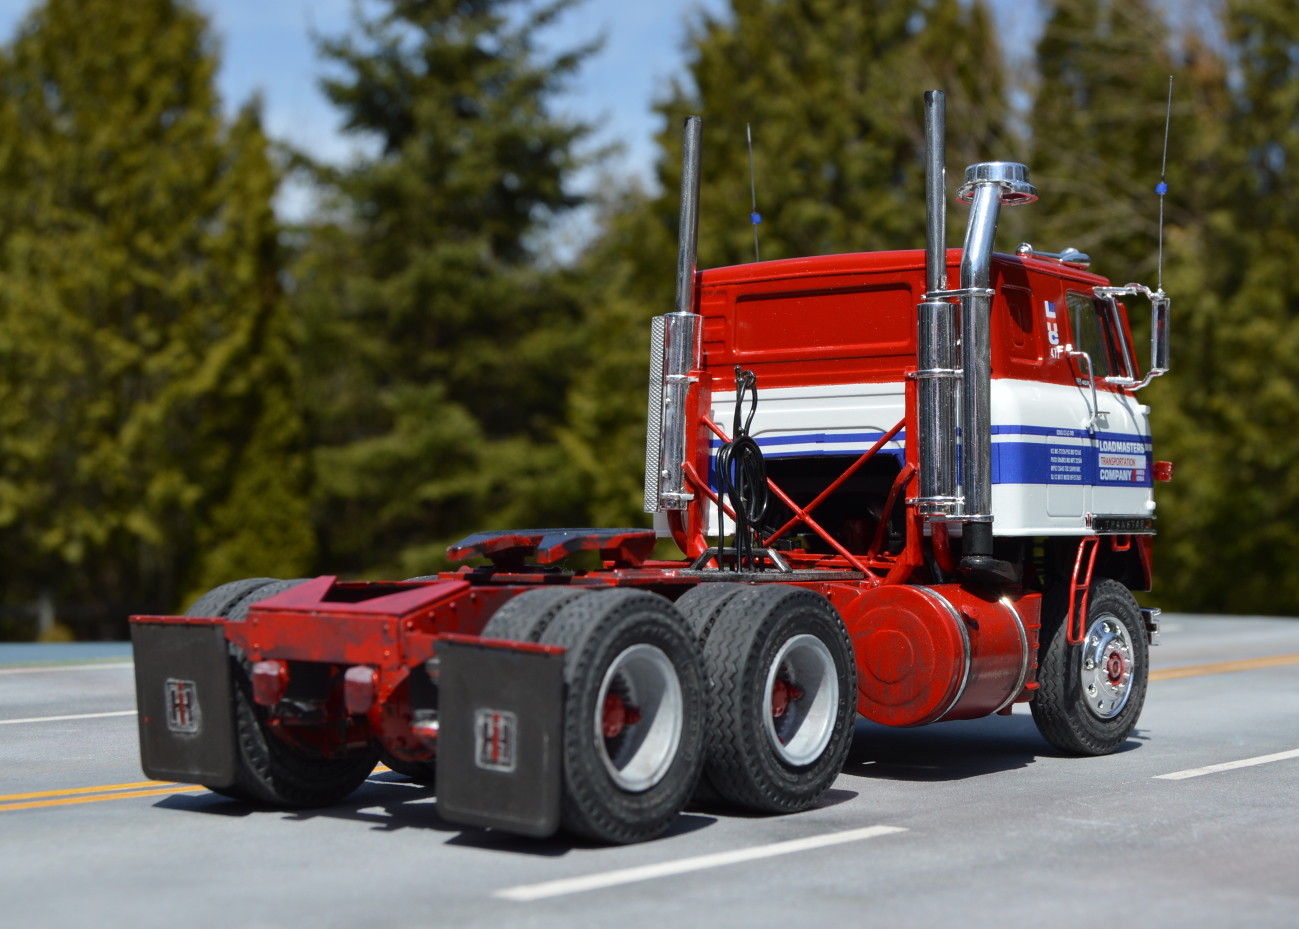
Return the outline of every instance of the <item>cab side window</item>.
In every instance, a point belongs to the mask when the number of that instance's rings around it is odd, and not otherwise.
[[[1085,352],[1090,356],[1095,377],[1099,380],[1111,376],[1114,372],[1117,359],[1114,349],[1114,339],[1102,307],[1093,297],[1074,292],[1067,292],[1067,305],[1073,337],[1073,348]]]

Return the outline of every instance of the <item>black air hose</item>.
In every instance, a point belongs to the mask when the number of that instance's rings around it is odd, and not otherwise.
[[[723,445],[718,454],[717,465],[719,492],[728,499],[735,516],[735,570],[760,570],[761,563],[753,558],[754,537],[765,513],[768,501],[768,491],[765,464],[761,450],[748,433],[757,407],[756,376],[751,370],[743,370],[737,364],[735,368],[737,392],[731,441]],[[744,394],[747,390],[750,400],[748,415],[742,423]],[[719,539],[719,566],[724,568],[725,548]]]

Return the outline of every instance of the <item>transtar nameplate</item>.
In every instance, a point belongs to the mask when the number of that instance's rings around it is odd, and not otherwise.
[[[1121,515],[1094,515],[1089,517],[1089,522],[1094,531],[1099,534],[1153,534],[1155,530],[1155,521],[1153,517],[1136,515],[1131,516]]]

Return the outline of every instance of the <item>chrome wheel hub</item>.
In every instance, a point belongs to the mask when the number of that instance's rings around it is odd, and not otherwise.
[[[833,735],[839,698],[838,677],[830,650],[818,637],[808,634],[799,634],[786,641],[769,667],[764,694],[764,718],[768,737],[778,756],[791,766],[807,765],[815,761],[825,749]]]
[[[1080,673],[1083,700],[1092,713],[1102,719],[1111,719],[1122,711],[1130,696],[1134,669],[1134,654],[1127,627],[1111,614],[1104,614],[1093,622],[1082,645],[1082,659]]]
[[[610,665],[602,682],[593,720],[595,739],[603,764],[617,786],[629,792],[644,792],[662,780],[675,757],[684,723],[684,704],[680,682],[671,662],[663,651],[653,645],[639,644],[625,649]]]

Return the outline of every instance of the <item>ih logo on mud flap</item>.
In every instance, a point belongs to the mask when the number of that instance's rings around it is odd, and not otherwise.
[[[168,729],[173,732],[191,734],[199,732],[201,720],[195,682],[176,679],[167,679],[165,685]]]
[[[478,767],[488,770],[511,773],[515,770],[517,759],[517,741],[518,725],[516,716],[513,712],[479,709],[475,711],[475,759]]]

